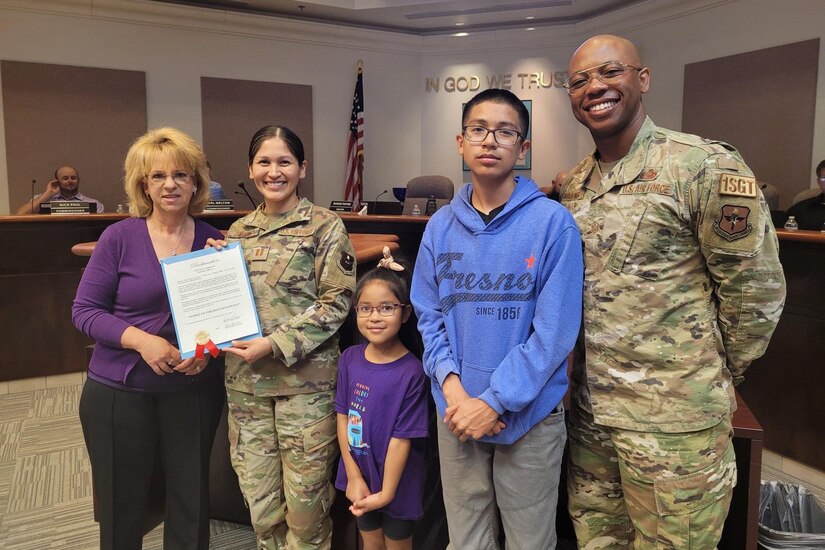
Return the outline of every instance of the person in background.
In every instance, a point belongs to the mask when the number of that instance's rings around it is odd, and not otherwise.
[[[210,181],[209,188],[210,196],[210,200],[214,200],[227,199],[225,192],[221,184],[211,179],[212,177],[212,169],[211,164],[207,160],[207,166],[209,171]]]
[[[792,206],[787,212],[787,216],[794,216],[801,230],[825,231],[825,159],[818,164],[815,172],[818,185],[822,192],[818,195],[808,199],[803,200]]]
[[[570,209],[582,232],[585,264],[583,349],[577,349],[573,365],[569,438],[568,506],[580,548],[623,548],[650,549],[716,548],[737,479],[730,418],[736,407],[734,388],[751,362],[763,354],[781,314],[786,286],[778,255],[778,241],[764,200],[750,169],[732,146],[657,127],[645,114],[641,96],[649,90],[651,75],[631,41],[615,36],[597,36],[582,43],[570,60],[566,87],[574,116],[590,131],[597,149],[573,168],[561,191],[562,204]]]
[[[431,389],[441,421],[437,423],[441,477],[451,547],[463,549],[499,549],[499,517],[503,525],[507,548],[532,549],[556,548],[555,519],[561,461],[566,439],[562,399],[567,389],[567,356],[573,347],[581,324],[582,240],[571,214],[558,203],[547,199],[532,180],[514,174],[517,161],[524,158],[531,144],[526,138],[530,117],[522,101],[508,90],[490,89],[477,94],[463,108],[461,133],[456,137],[459,153],[470,168],[472,183],[463,186],[449,205],[435,212],[426,226],[413,274],[412,299],[424,345],[424,370],[431,380]]]
[[[307,170],[302,141],[291,129],[281,126],[265,126],[255,133],[249,146],[248,173],[264,200],[254,211],[232,224],[224,240],[209,241],[210,245],[220,249],[229,241],[241,242],[264,336],[246,341],[233,341],[227,352],[226,383],[229,407],[229,429],[231,456],[261,549],[301,548],[330,549],[332,528],[329,512],[335,493],[331,480],[331,469],[338,455],[335,403],[336,372],[339,355],[337,331],[347,317],[355,284],[355,253],[340,217],[298,196],[297,189]]]
[[[100,524],[100,549],[140,550],[155,458],[159,452],[166,485],[164,536],[164,548],[206,550],[209,546],[209,473],[210,453],[224,400],[222,361],[181,357],[159,260],[204,247],[208,238],[221,238],[221,232],[192,216],[202,210],[208,199],[208,174],[202,150],[191,137],[174,128],[158,128],[137,139],[126,154],[124,186],[132,216],[104,229],[81,279],[72,310],[73,324],[96,342],[80,401],[79,414],[91,463]]]
[[[429,425],[427,380],[421,364],[402,339],[401,329],[411,316],[408,269],[395,261],[386,246],[379,266],[362,276],[356,289],[354,297],[357,327],[367,343],[353,346],[344,351],[339,362],[336,402],[338,441],[341,451],[336,487],[346,493],[366,550],[413,550],[412,537],[417,520],[423,516],[422,504],[426,473],[425,448]]]
[[[101,202],[91,197],[79,193],[80,178],[77,170],[70,166],[62,166],[55,171],[55,178],[48,182],[43,192],[19,207],[16,211],[16,215],[35,214],[39,213],[41,204],[45,204],[54,201],[74,201],[95,203],[96,207],[96,213],[104,213],[104,207]]]
[[[562,185],[568,174],[567,170],[561,170],[554,177],[549,186],[541,187],[540,190],[547,195],[547,197],[558,202],[560,197],[559,193]]]

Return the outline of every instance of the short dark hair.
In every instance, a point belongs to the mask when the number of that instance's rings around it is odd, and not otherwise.
[[[825,160],[823,160],[817,165],[816,170],[816,176],[820,178],[820,174],[825,168]]]
[[[296,133],[284,126],[274,125],[268,125],[259,129],[252,137],[249,148],[249,165],[252,165],[254,158],[264,141],[274,138],[280,138],[285,142],[289,150],[296,158],[299,164],[303,163],[305,159],[303,143]]]
[[[511,106],[517,113],[519,121],[519,130],[522,135],[522,139],[526,139],[527,134],[529,133],[529,114],[523,102],[514,94],[508,90],[493,88],[483,91],[474,96],[470,101],[465,104],[462,113],[462,127],[466,126],[471,109],[481,103],[488,102],[505,104]]]

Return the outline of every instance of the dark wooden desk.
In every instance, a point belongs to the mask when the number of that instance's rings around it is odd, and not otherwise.
[[[764,428],[764,444],[766,448],[819,470],[825,472],[825,441],[820,423],[825,416],[825,346],[825,291],[822,286],[825,279],[825,234],[811,231],[788,231],[779,229],[777,233],[780,241],[780,257],[787,283],[787,298],[782,316],[765,355],[752,364],[745,374],[745,380],[738,389]]]
[[[71,322],[71,307],[87,258],[72,254],[71,249],[76,244],[97,241],[106,227],[129,216],[124,214],[0,216],[0,293],[4,304],[0,311],[0,324],[8,341],[16,342],[0,356],[0,381],[12,380],[82,371],[87,369],[84,348],[92,342],[76,329]],[[342,218],[350,233],[368,233],[391,234],[400,237],[395,245],[390,245],[394,252],[396,244],[412,261],[428,217],[418,216],[360,216],[345,213]],[[247,211],[202,213],[200,217],[218,229],[226,229]],[[365,255],[358,259],[365,262],[380,257],[381,247],[365,251]]]
[[[747,405],[737,392],[738,408],[732,419],[734,434],[733,444],[736,455],[737,471],[737,485],[734,489],[730,511],[726,520],[722,538],[718,547],[721,550],[757,550],[758,518],[761,477],[763,434],[762,428]]]
[[[400,249],[397,235],[379,234],[351,234],[350,238],[356,253],[356,260],[359,264],[379,259],[383,256],[383,247],[387,246],[393,254]],[[74,255],[84,257],[90,257],[94,251],[97,241],[91,241],[78,243],[71,247],[71,251]]]
[[[425,216],[405,216],[379,215],[359,216],[355,214],[344,213],[340,215],[347,229],[350,234],[357,233],[365,234],[376,233],[383,233],[396,235],[399,237],[400,253],[410,264],[414,263],[424,230],[429,217]]]

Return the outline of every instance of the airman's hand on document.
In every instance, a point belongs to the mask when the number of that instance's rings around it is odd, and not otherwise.
[[[236,356],[242,359],[248,363],[252,363],[267,355],[272,355],[273,351],[268,337],[259,337],[249,340],[234,340],[231,342],[232,346],[224,349],[223,351]]]

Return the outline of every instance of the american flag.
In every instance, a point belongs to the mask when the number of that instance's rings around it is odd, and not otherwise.
[[[364,106],[362,69],[359,65],[354,94],[350,125],[349,139],[348,143],[345,196],[345,200],[353,200],[355,205],[359,204],[362,198],[363,190],[363,170],[364,148],[363,142],[364,132]]]

